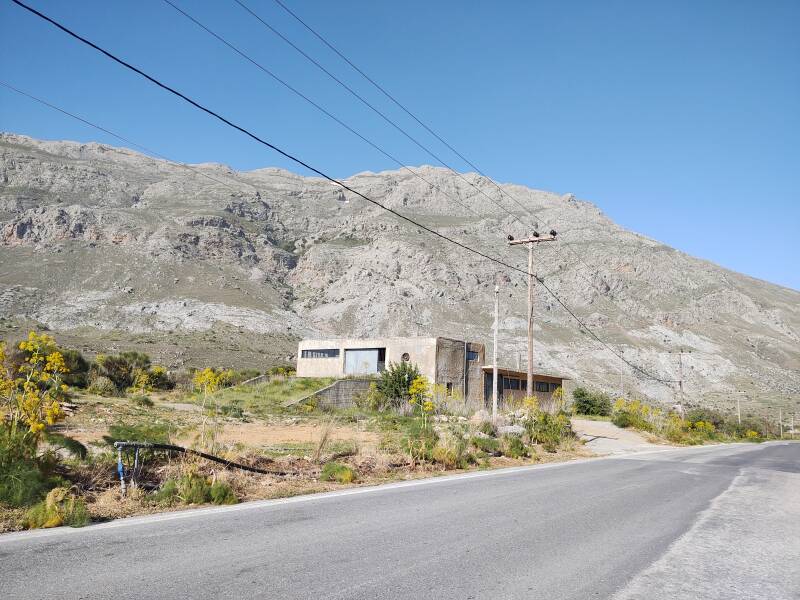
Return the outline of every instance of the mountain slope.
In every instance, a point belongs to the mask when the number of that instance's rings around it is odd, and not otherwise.
[[[512,366],[525,354],[525,277],[468,253],[402,221],[327,182],[272,168],[240,173],[218,164],[183,166],[106,145],[38,141],[11,133],[0,135],[0,322],[4,337],[12,338],[31,325],[44,324],[69,342],[94,352],[140,345],[169,364],[258,364],[291,359],[297,338],[309,335],[446,335],[490,342],[494,282],[501,270],[501,361]],[[503,188],[559,232],[559,242],[537,249],[534,270],[589,326],[629,360],[666,380],[678,379],[678,349],[682,347],[687,399],[721,403],[731,389],[750,391],[763,404],[800,393],[800,293],[735,273],[618,227],[589,202],[505,183]],[[506,235],[524,236],[527,229],[465,182],[442,168],[415,168],[434,188],[406,171],[357,174],[347,184],[436,230],[524,268],[526,251],[505,245]],[[536,368],[561,372],[585,383],[617,390],[620,385],[668,402],[675,389],[639,376],[584,332],[541,286],[536,286]],[[481,176],[466,173],[463,178],[493,198],[499,196],[492,183]],[[503,200],[505,207],[527,223],[533,222],[518,206]]]

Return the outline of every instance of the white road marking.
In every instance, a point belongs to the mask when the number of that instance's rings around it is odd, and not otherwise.
[[[531,471],[556,468],[563,468],[595,461],[624,459],[668,452],[689,452],[702,449],[716,449],[740,446],[744,444],[715,444],[711,445],[632,452],[628,456],[613,455],[594,457],[562,462],[504,468],[390,483],[275,499],[250,501],[230,506],[208,507],[125,518],[80,528],[63,527],[15,532],[0,535],[0,544],[17,541],[101,531],[125,527],[211,515],[307,502],[322,501],[334,498],[365,494],[387,492],[392,490],[490,477],[502,476]]]

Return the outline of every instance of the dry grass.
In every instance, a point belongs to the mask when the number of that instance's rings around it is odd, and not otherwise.
[[[67,475],[81,495],[93,520],[99,521],[187,508],[178,502],[157,502],[153,495],[166,480],[177,480],[191,471],[211,481],[226,481],[240,501],[280,498],[339,489],[347,485],[370,485],[463,472],[428,462],[413,463],[403,451],[401,442],[408,433],[412,418],[395,415],[354,414],[346,411],[332,415],[328,413],[288,414],[247,413],[246,418],[216,417],[207,426],[215,428],[215,453],[226,458],[273,472],[270,476],[230,470],[201,459],[161,453],[147,456],[138,489],[132,489],[125,498],[121,498],[112,449],[102,439],[114,425],[139,426],[158,424],[168,427],[170,440],[181,445],[190,445],[200,430],[204,416],[195,401],[188,401],[178,393],[154,395],[155,405],[149,408],[134,405],[125,398],[102,398],[84,395],[77,399],[78,410],[63,423],[62,432],[87,444],[93,457],[90,461],[72,461],[67,467]],[[580,445],[553,453],[535,449],[530,458],[490,457],[474,468],[499,468],[567,460],[591,455]],[[358,473],[358,482],[350,484],[320,481],[321,466],[333,459]],[[25,510],[10,511],[0,508],[0,531],[20,529]],[[236,396],[245,405],[250,402],[240,390]],[[263,391],[254,390],[254,403]]]

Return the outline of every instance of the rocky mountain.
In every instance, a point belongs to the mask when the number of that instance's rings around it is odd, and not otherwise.
[[[180,165],[108,145],[39,141],[11,133],[0,137],[0,331],[6,339],[18,338],[28,326],[46,326],[65,342],[92,352],[140,347],[170,366],[215,364],[257,366],[292,360],[300,336],[447,335],[490,343],[494,281],[501,284],[500,363],[525,368],[526,277],[446,243],[322,179],[303,177],[274,167],[239,173],[221,164]],[[520,205],[501,198],[491,181],[472,173],[457,176],[442,168],[422,167],[383,173],[361,173],[346,180],[350,186],[427,226],[525,269],[526,250],[506,246],[506,235],[524,236],[536,219],[541,229],[557,228],[560,241],[536,248],[535,271],[549,287],[606,342],[626,359],[665,380],[678,380],[681,348],[686,400],[730,407],[734,390],[762,405],[795,404],[800,392],[800,292],[735,273],[619,227],[588,201],[510,184],[501,185]],[[677,385],[658,383],[634,371],[585,332],[540,285],[536,287],[536,369],[559,372],[591,386],[632,391],[667,402],[675,398]],[[504,204],[502,210],[477,190]]]

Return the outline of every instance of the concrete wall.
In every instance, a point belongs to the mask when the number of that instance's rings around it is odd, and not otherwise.
[[[438,338],[437,343],[436,369],[435,384],[444,385],[451,384],[452,390],[458,392],[465,400],[467,405],[476,409],[482,407],[483,387],[481,368],[485,359],[485,349],[482,343],[467,342],[466,347],[463,341],[446,338]],[[469,351],[478,353],[478,358],[473,360],[467,360],[466,353]]]
[[[468,362],[467,395],[467,405],[475,411],[483,407],[483,400],[484,392],[482,367],[485,363],[485,346],[482,344],[471,342],[468,345],[468,350],[477,352],[479,356],[476,360]]]
[[[436,360],[437,338],[396,338],[350,339],[337,339],[303,340],[298,345],[297,377],[345,377],[345,349],[351,349],[386,348],[386,365],[391,362],[398,363],[402,361],[403,354],[408,354],[409,361],[417,365],[422,373],[431,381],[435,381],[436,373]],[[334,358],[302,358],[302,351],[315,349],[339,349],[339,356]]]
[[[373,382],[371,379],[345,379],[334,382],[334,384],[316,393],[315,396],[319,398],[319,402],[320,406],[336,408],[340,409],[354,406],[356,395],[366,393]]]

